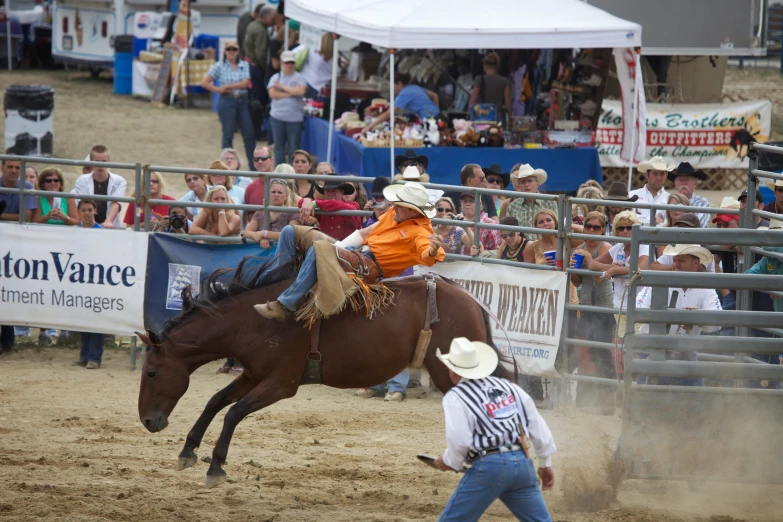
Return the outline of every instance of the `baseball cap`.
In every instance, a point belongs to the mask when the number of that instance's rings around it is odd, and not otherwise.
[[[291,51],[283,51],[280,56],[282,62],[285,63],[291,62],[295,62],[295,54]]]
[[[699,218],[695,214],[691,213],[683,213],[678,219],[674,221],[673,226],[681,225],[688,228],[700,228],[701,224]]]
[[[714,219],[713,217],[712,223],[716,223],[720,221],[727,223],[733,220],[737,220],[738,221],[739,216],[737,215],[723,214],[717,214]]]
[[[764,203],[764,198],[762,193],[757,188],[756,193],[756,199],[758,203]],[[747,189],[741,193],[741,194],[738,199],[738,200],[742,201],[743,199],[747,197],[748,193]]]

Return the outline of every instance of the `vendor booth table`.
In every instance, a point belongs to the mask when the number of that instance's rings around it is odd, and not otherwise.
[[[591,147],[577,148],[532,149],[434,147],[415,149],[416,153],[428,156],[429,162],[427,170],[433,183],[460,185],[459,172],[466,163],[476,163],[484,167],[497,163],[507,173],[515,163],[530,163],[533,167],[545,169],[549,176],[544,188],[550,192],[576,192],[580,184],[592,178],[602,184],[602,173],[597,149]],[[351,174],[369,177],[388,176],[391,168],[390,148],[381,147],[365,147],[352,138],[337,132],[333,135],[331,160],[338,174]],[[302,147],[318,157],[319,161],[326,160],[329,122],[320,118],[306,118]],[[397,153],[402,154],[405,148],[398,148]]]

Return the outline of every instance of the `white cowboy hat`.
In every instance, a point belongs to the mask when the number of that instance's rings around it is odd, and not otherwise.
[[[537,178],[540,184],[545,183],[548,177],[546,171],[542,169],[535,169],[528,164],[524,164],[519,167],[517,172],[511,174],[512,179],[521,179],[533,176]]]
[[[760,226],[756,229],[763,230],[783,230],[783,219],[772,218],[768,221],[770,222],[769,226]]]
[[[780,187],[783,188],[783,180],[779,180],[767,179],[766,184],[770,189],[774,191],[776,187]]]
[[[490,346],[481,342],[471,342],[467,338],[462,337],[453,339],[449,353],[443,355],[439,349],[436,350],[436,357],[451,370],[462,377],[469,379],[479,379],[491,375],[495,370],[498,364],[498,353]]]
[[[408,183],[390,185],[383,189],[383,195],[389,202],[416,210],[426,217],[431,218],[435,217],[437,210],[433,205],[428,202],[429,196],[426,188],[418,182],[406,182]]]
[[[667,245],[664,250],[663,255],[675,256],[680,255],[691,255],[697,257],[701,264],[707,265],[713,261],[713,256],[710,251],[698,245],[688,244],[678,244],[676,245]]]
[[[662,157],[658,156],[654,156],[650,160],[646,160],[639,162],[637,166],[637,170],[642,173],[645,173],[650,170],[662,171],[671,172],[675,167],[675,163],[668,164]]]
[[[416,181],[420,182],[425,183],[429,182],[430,178],[428,174],[424,173],[420,173],[418,167],[410,165],[404,169],[403,173],[395,175],[393,179],[395,182],[400,181]]]
[[[725,209],[741,209],[741,203],[736,199],[732,197],[724,197],[721,202],[720,208]]]

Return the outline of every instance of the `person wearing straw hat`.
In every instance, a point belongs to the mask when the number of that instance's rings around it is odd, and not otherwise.
[[[774,192],[775,200],[767,204],[762,209],[771,213],[783,214],[783,180],[777,180],[767,179],[766,182],[767,186]]]
[[[408,182],[413,181],[421,183],[429,183],[429,175],[423,172],[420,167],[410,165],[405,168],[403,172],[394,176],[393,180],[396,182],[403,181]],[[429,202],[434,205],[443,195],[444,191],[436,189],[428,189],[427,190],[429,197]]]
[[[517,218],[522,227],[534,227],[534,217],[541,209],[549,209],[557,214],[557,203],[553,200],[543,200],[522,198],[504,200],[501,204],[500,215],[501,220],[506,214]],[[542,169],[535,169],[528,164],[522,164],[516,171],[511,173],[511,181],[516,191],[526,193],[539,193],[539,186],[547,180],[547,172]],[[537,234],[525,234],[529,240],[534,241],[541,237]]]
[[[646,175],[646,183],[642,188],[632,191],[628,194],[638,196],[638,201],[650,204],[666,204],[669,198],[668,192],[664,190],[663,185],[669,173],[674,170],[674,164],[668,164],[661,156],[656,156],[648,160],[642,161],[637,166],[637,170]],[[650,214],[648,209],[635,209],[641,221],[644,226],[653,226],[664,221],[665,217],[665,212],[661,210],[656,211],[656,223],[650,224]]]
[[[354,232],[346,239],[337,243],[340,247],[348,249],[354,248],[367,258],[367,262],[376,266],[384,277],[395,277],[411,266],[419,264],[430,266],[445,259],[442,241],[433,231],[430,221],[436,214],[435,207],[429,203],[427,191],[419,182],[389,185],[383,191],[384,196],[393,206],[374,225]],[[254,307],[259,314],[270,319],[285,320],[296,308],[299,302],[317,282],[315,249],[311,244],[317,240],[332,240],[325,234],[313,229],[308,232],[307,241],[297,241],[295,227],[285,226],[280,234],[274,259],[261,276],[261,280],[275,270],[291,262],[300,254],[305,255],[295,282],[276,300]],[[307,247],[305,251],[297,252],[297,242],[302,248]]]
[[[455,386],[445,394],[442,402],[445,418],[447,449],[434,462],[434,466],[443,471],[462,471],[466,463],[470,465],[441,514],[440,521],[477,521],[488,507],[499,498],[518,519],[532,522],[551,521],[536,475],[529,449],[531,440],[538,459],[538,476],[543,490],[551,490],[555,481],[551,460],[557,449],[550,429],[539,413],[531,397],[517,385],[493,375],[499,363],[496,349],[482,342],[472,342],[465,337],[453,339],[448,353],[436,352],[437,358],[448,368],[450,377]]]
[[[718,295],[714,289],[690,288],[669,288],[667,302],[675,301],[674,308],[682,310],[701,310],[712,311],[723,310]],[[709,264],[713,259],[712,252],[698,245],[688,244],[678,244],[665,247],[664,254],[673,258],[673,271],[678,272],[700,272],[700,266]],[[719,331],[721,327],[709,325],[702,326],[689,324],[672,324],[668,333],[672,335],[698,335],[702,333],[711,333]],[[696,378],[658,377],[658,385],[704,386],[703,378]],[[638,294],[636,304],[637,308],[651,308],[652,288],[644,286]],[[666,359],[688,360],[693,361],[698,360],[695,351],[667,351]],[[649,324],[643,324],[640,329],[640,333],[644,334],[649,333]],[[639,375],[639,382],[644,383],[647,377]]]
[[[668,179],[673,182],[677,191],[686,196],[689,200],[690,206],[710,208],[710,204],[707,199],[696,194],[695,191],[698,182],[706,180],[706,174],[700,170],[695,170],[689,162],[683,162],[678,165],[676,169],[668,174]],[[701,224],[701,228],[708,228],[710,219],[710,215],[705,213],[697,213]]]

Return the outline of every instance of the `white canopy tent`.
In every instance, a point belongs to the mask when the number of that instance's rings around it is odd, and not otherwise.
[[[618,18],[579,0],[497,0],[483,5],[474,0],[287,0],[285,11],[286,16],[307,25],[390,49],[391,53],[390,72],[390,111],[394,115],[394,49],[418,49],[613,48],[641,47],[641,25]],[[328,154],[331,154],[337,67],[334,61],[333,68]],[[394,133],[392,133],[391,147],[392,165],[394,164]],[[333,56],[337,56],[337,39]]]

